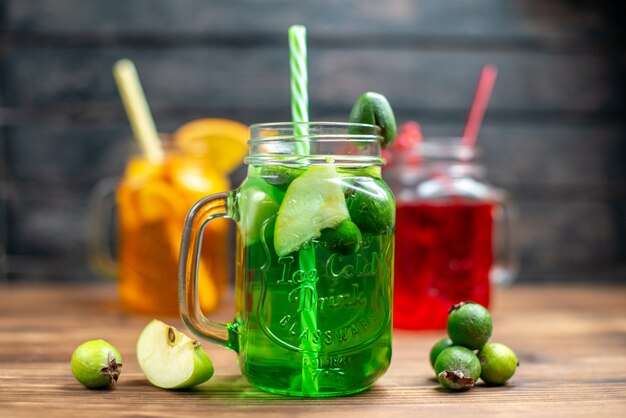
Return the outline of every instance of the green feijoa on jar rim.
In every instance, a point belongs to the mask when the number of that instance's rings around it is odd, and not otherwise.
[[[360,247],[362,239],[362,235],[357,225],[349,220],[344,221],[335,228],[327,228],[321,231],[321,235],[319,241],[322,245],[330,250],[330,251],[339,253],[342,255],[347,255],[355,253]]]
[[[306,171],[302,168],[296,167],[291,167],[283,165],[272,164],[262,166],[259,171],[259,175],[268,183],[274,186],[279,187],[286,190],[290,183]]]
[[[349,122],[354,123],[377,125],[381,128],[382,143],[382,147],[385,148],[391,145],[395,139],[397,130],[395,117],[392,109],[387,99],[381,94],[373,92],[366,92],[361,95],[354,104],[349,116]],[[358,127],[352,127],[350,133],[358,133]]]
[[[375,178],[367,177],[359,177],[346,180],[348,184],[345,189],[346,201],[351,220],[358,226],[362,233],[381,234],[389,234],[393,232],[395,225],[395,200],[391,191],[384,181]]]
[[[101,339],[87,341],[81,344],[74,351],[71,358],[71,371],[75,378],[82,384],[87,387],[93,389],[106,388],[117,382],[122,369],[122,358],[119,350],[109,343]]]
[[[445,349],[454,345],[450,338],[446,337],[436,342],[431,349],[430,354],[430,362],[432,367],[434,368],[436,360],[439,354]]]
[[[467,390],[474,386],[481,373],[481,366],[477,357],[474,352],[464,347],[457,346],[453,346],[444,349],[437,357],[435,364],[435,370],[438,381],[446,388],[453,390]]]
[[[490,385],[503,385],[514,375],[519,364],[517,357],[513,351],[506,345],[499,343],[486,343],[478,353],[478,357],[481,364],[481,379]]]
[[[474,350],[480,349],[489,339],[491,335],[493,327],[493,320],[488,310],[481,305],[470,301],[465,301],[455,305],[450,309],[446,327],[448,335],[455,345],[459,345]]]

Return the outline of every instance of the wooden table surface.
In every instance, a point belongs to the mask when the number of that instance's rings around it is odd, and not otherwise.
[[[135,357],[135,343],[140,331],[150,318],[128,315],[117,306],[115,288],[111,286],[53,287],[6,287],[0,287],[0,417],[42,416],[50,417],[93,416],[174,416],[241,417],[260,416],[389,417],[520,416],[615,417],[626,416],[626,287],[513,287],[496,291],[493,304],[494,334],[491,340],[506,343],[518,353],[521,365],[513,379],[504,387],[478,386],[468,392],[452,393],[442,390],[434,380],[428,359],[430,345],[443,336],[442,332],[395,332],[393,359],[390,369],[371,390],[345,398],[301,399],[276,396],[255,389],[240,376],[234,352],[207,343],[203,344],[215,364],[216,373],[210,381],[190,391],[167,391],[151,386],[142,375]],[[84,340],[102,337],[119,348],[124,358],[124,368],[118,384],[111,390],[88,390],[76,382],[70,373],[69,360],[75,347]],[[182,323],[176,318],[163,318],[178,327]]]

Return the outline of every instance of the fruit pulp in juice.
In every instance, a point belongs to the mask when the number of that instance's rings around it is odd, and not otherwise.
[[[178,315],[178,255],[183,226],[187,211],[199,198],[229,188],[226,180],[209,169],[197,159],[168,154],[162,164],[152,163],[142,158],[132,159],[117,190],[117,197],[119,224],[119,288],[121,300],[125,308],[136,313]],[[217,307],[220,291],[228,274],[226,249],[227,225],[225,220],[219,220],[208,225],[204,234],[199,277],[199,295],[203,310],[210,311]]]
[[[306,172],[288,186],[268,184],[276,182],[257,167],[252,167],[239,193],[240,227],[238,238],[238,277],[245,281],[237,285],[239,346],[241,371],[255,385],[271,392],[299,396],[331,396],[357,392],[368,388],[388,367],[391,355],[391,327],[393,271],[393,230],[395,203],[389,189],[381,180],[356,171],[336,169],[337,176],[310,183],[305,182]],[[310,239],[296,250],[284,249],[281,240],[289,241],[287,229],[298,229],[298,222],[313,230],[334,215],[327,208],[336,204],[346,206],[346,200],[350,209],[350,217],[359,228],[358,249],[332,248],[320,236]],[[349,202],[362,203],[368,199],[375,200],[381,222],[366,219],[355,212]],[[297,218],[282,231],[276,229],[280,216],[285,216],[289,205],[298,209]],[[327,201],[315,204],[319,190],[328,190],[333,187],[339,189],[337,203],[327,196]],[[300,179],[300,191],[290,192]]]
[[[493,204],[484,202],[474,202],[462,199],[452,201],[438,202],[399,203],[397,207],[397,243],[395,267],[394,327],[408,329],[445,329],[449,309],[452,305],[469,299],[488,308],[490,293],[489,275],[493,257],[492,239],[493,217]]]

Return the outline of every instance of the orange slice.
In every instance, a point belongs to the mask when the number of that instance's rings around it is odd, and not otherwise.
[[[226,191],[230,189],[230,185],[226,176],[217,171],[202,160],[175,155],[170,158],[167,165],[168,178],[177,190],[186,196],[189,207],[200,199],[211,194]]]
[[[177,146],[187,153],[194,154],[202,153],[208,157],[215,169],[222,173],[229,172],[235,169],[243,160],[247,151],[247,142],[249,135],[248,126],[232,120],[215,118],[205,118],[191,121],[183,125],[174,132],[174,140]]]
[[[137,198],[138,200],[138,212],[144,222],[155,222],[162,221],[173,218],[177,220],[181,219],[188,209],[180,195],[171,185],[160,180],[154,180],[144,185],[138,192]]]
[[[130,228],[132,229],[141,227],[144,222],[140,206],[140,194],[145,185],[154,182],[160,182],[164,174],[164,169],[163,164],[155,164],[142,157],[134,157],[129,160],[123,177],[117,189],[116,196],[118,203],[120,218],[124,228]],[[150,207],[148,211],[153,212]]]
[[[163,175],[163,164],[154,163],[142,157],[132,157],[128,163],[124,175],[124,181],[134,185],[140,185],[152,179],[161,178]]]

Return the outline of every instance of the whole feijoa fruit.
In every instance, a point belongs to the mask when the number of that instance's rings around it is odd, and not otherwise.
[[[473,387],[480,375],[481,371],[480,363],[474,352],[464,347],[457,346],[453,346],[445,349],[438,355],[435,364],[435,371],[439,382],[445,387],[452,390],[466,390]]]
[[[474,302],[462,302],[455,305],[450,309],[447,324],[447,329],[448,335],[455,345],[460,345],[472,350],[480,349],[488,340],[491,336],[493,325],[492,317],[486,308]]]
[[[397,131],[395,116],[389,103],[385,97],[381,94],[373,92],[366,92],[361,95],[354,104],[349,116],[349,122],[353,123],[378,125],[381,129],[382,143],[382,147],[385,148],[391,145],[395,139]],[[350,131],[351,134],[359,133],[358,126],[353,126]]]
[[[112,383],[117,381],[122,369],[122,358],[120,352],[112,345],[101,339],[88,341],[78,346],[71,357],[71,369],[74,376],[80,383],[89,388],[102,388],[109,387]]]
[[[349,186],[346,191],[345,201],[349,212],[351,221],[355,223],[362,233],[381,234],[391,234],[395,227],[395,200],[391,191],[387,185],[381,180],[369,177],[359,177],[351,179],[346,182]]]
[[[513,351],[505,345],[500,343],[486,343],[477,354],[481,365],[481,379],[491,385],[502,385],[508,381],[514,374],[518,366],[518,362],[517,357]]]
[[[432,367],[434,368],[436,360],[439,354],[445,349],[454,345],[451,339],[446,337],[442,339],[435,343],[431,349],[430,354],[430,362]]]
[[[362,235],[357,225],[349,220],[344,221],[335,228],[327,228],[321,231],[321,235],[319,239],[320,243],[331,251],[339,253],[343,255],[347,255],[355,253],[360,247],[362,239]]]

